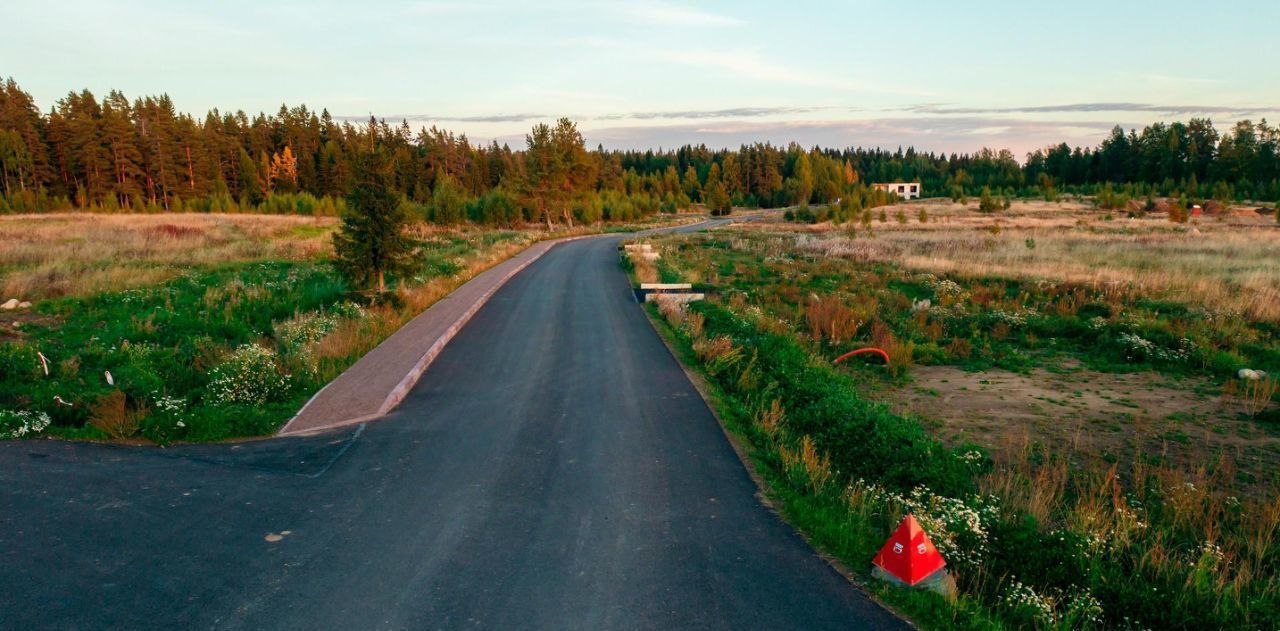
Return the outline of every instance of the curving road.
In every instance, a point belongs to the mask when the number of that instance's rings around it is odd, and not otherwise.
[[[382,421],[322,436],[162,449],[39,441],[0,443],[0,628],[207,628],[226,629],[625,628],[898,629],[907,627],[852,587],[756,498],[756,490],[708,409],[635,305],[616,261],[616,237],[559,245],[501,289],[442,353],[402,405]]]

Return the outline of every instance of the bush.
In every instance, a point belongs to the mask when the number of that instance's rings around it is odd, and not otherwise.
[[[429,217],[432,222],[442,225],[456,225],[466,219],[466,210],[467,206],[466,193],[453,177],[446,175],[437,180],[428,209]]]
[[[811,338],[816,342],[826,342],[834,345],[853,338],[867,317],[844,304],[841,300],[833,296],[825,296],[811,301],[805,308],[805,319],[809,327]]]
[[[982,212],[994,212],[1004,208],[1004,204],[993,195],[988,187],[984,187],[981,192],[979,204],[979,210]]]
[[[96,399],[90,409],[90,423],[111,438],[118,439],[130,437],[138,432],[141,419],[146,416],[146,408],[139,406],[132,410],[128,408],[126,394],[120,390],[114,390]]]
[[[223,362],[212,370],[206,396],[208,401],[216,405],[259,404],[279,400],[289,392],[290,376],[280,372],[274,352],[256,344],[248,344],[240,347]]]
[[[51,421],[50,417],[44,412],[0,410],[0,439],[17,439],[37,435],[50,425]]]

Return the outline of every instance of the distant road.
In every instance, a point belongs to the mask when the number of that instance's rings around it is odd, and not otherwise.
[[[756,498],[757,491],[710,412],[633,301],[616,256],[617,237],[562,244],[510,281],[446,348],[401,406],[384,420],[320,436],[162,449],[39,441],[0,443],[0,628],[434,629],[441,628],[652,629],[656,628],[861,629],[907,628],[839,576]]]

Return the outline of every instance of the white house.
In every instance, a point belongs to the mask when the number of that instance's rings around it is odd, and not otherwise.
[[[921,191],[921,184],[918,182],[894,182],[892,183],[873,183],[873,187],[887,192],[894,193],[904,200],[914,199],[920,197]]]

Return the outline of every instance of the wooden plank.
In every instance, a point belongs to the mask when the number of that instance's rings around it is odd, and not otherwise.
[[[685,290],[692,289],[692,284],[686,283],[640,283],[640,289],[663,290],[670,290],[683,289]]]

